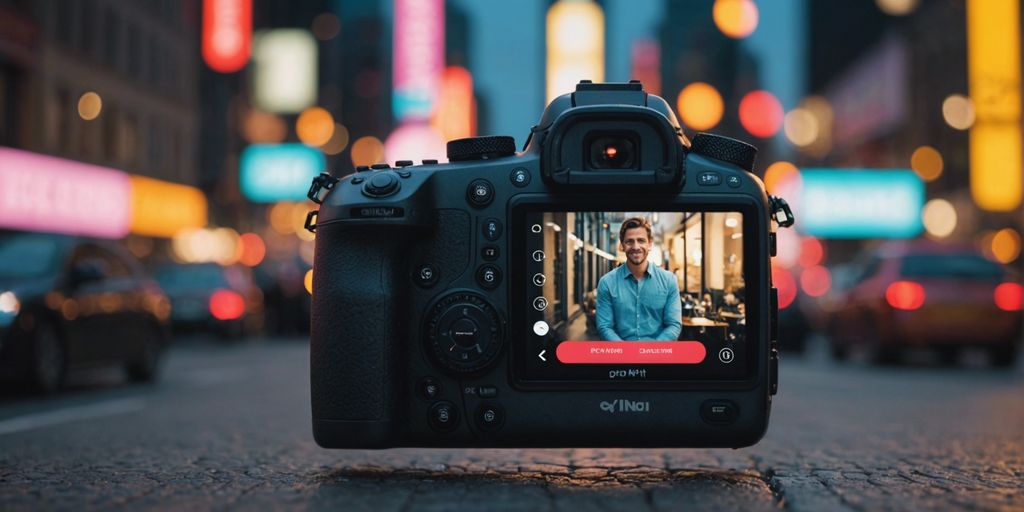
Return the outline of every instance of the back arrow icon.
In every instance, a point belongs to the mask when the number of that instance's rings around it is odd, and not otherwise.
[[[544,356],[544,352],[545,354],[546,350],[547,349],[543,350],[538,354],[538,356],[541,360],[546,362],[546,358]]]

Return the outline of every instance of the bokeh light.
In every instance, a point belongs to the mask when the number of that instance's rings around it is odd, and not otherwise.
[[[724,111],[724,104],[720,93],[711,85],[701,82],[695,82],[684,87],[677,98],[677,109],[684,125],[694,130],[699,131],[711,129],[719,123]]]
[[[1019,233],[1013,228],[1005,228],[996,232],[993,236],[991,242],[991,252],[994,258],[998,261],[1005,264],[1011,263],[1019,257],[1021,249],[1021,238]]]
[[[757,28],[759,17],[758,8],[752,0],[715,0],[713,8],[713,17],[715,24],[722,33],[731,38],[740,39],[747,37]]]
[[[922,210],[922,221],[925,229],[928,234],[936,238],[944,238],[949,236],[956,228],[958,220],[956,211],[953,205],[948,201],[944,199],[932,199],[925,204]]]
[[[311,26],[314,36],[321,41],[327,41],[334,38],[339,34],[341,26],[340,21],[334,13],[329,12],[325,12],[316,16],[313,21]]]
[[[766,91],[758,90],[749,93],[742,98],[739,108],[739,118],[742,125],[748,132],[757,137],[764,138],[770,137],[779,131],[783,122],[784,112],[780,102],[775,96]]]
[[[993,294],[994,301],[999,308],[1006,311],[1020,311],[1022,308],[1022,302],[1024,302],[1024,286],[1018,283],[1006,282],[997,286]]]
[[[187,263],[215,262],[222,265],[230,265],[237,262],[242,252],[240,248],[240,238],[237,232],[230,228],[201,228],[180,230],[172,239],[172,255],[177,261]]]
[[[312,294],[313,278],[313,270],[309,269],[305,274],[304,279],[304,286],[306,290],[309,294]]]
[[[284,120],[280,117],[274,114],[255,109],[249,109],[244,118],[242,125],[242,134],[246,141],[252,144],[276,144],[284,141],[287,136],[288,129]]]
[[[822,263],[825,257],[825,249],[823,243],[817,238],[811,236],[807,236],[802,238],[799,258],[798,263],[801,267],[806,268],[813,267]]]
[[[777,242],[777,250],[776,255],[772,260],[774,265],[784,268],[790,268],[798,264],[801,248],[801,239],[799,234],[794,229],[781,229],[776,232]]]
[[[294,233],[303,226],[305,217],[300,211],[300,207],[305,203],[279,202],[273,205],[268,212],[268,219],[273,230],[282,235],[290,235]],[[302,219],[297,219],[301,213]]]
[[[800,147],[801,151],[809,155],[820,158],[825,156],[832,150],[832,128],[834,117],[834,113],[830,102],[825,97],[814,95],[806,98],[800,103],[800,107],[810,113],[814,117],[817,127],[817,136],[813,142],[806,146]]]
[[[305,221],[310,210],[312,209],[310,204],[305,202],[297,202],[291,204],[289,224],[292,228],[293,232],[300,240],[309,241],[314,239],[316,235],[305,228]]]
[[[296,122],[296,132],[300,141],[309,146],[321,146],[327,143],[331,138],[334,132],[335,126],[333,117],[326,109],[319,107],[310,107],[302,112],[299,116]]]
[[[784,121],[784,132],[788,140],[797,146],[804,147],[813,144],[818,138],[819,130],[817,117],[809,110],[799,107],[785,114]]]
[[[825,295],[831,287],[831,274],[825,266],[818,265],[806,269],[802,272],[800,277],[801,287],[806,294],[812,297],[819,297]]]
[[[102,99],[96,92],[88,91],[80,96],[78,103],[78,114],[83,120],[90,121],[95,119],[100,115],[102,108]]]
[[[349,134],[348,130],[343,124],[335,123],[333,133],[331,137],[321,148],[324,153],[330,155],[335,155],[341,153],[348,146],[349,140]]]
[[[788,307],[793,303],[796,298],[798,290],[796,281],[790,271],[784,268],[772,266],[772,284],[777,288],[778,296],[778,306],[780,310]]]
[[[798,182],[800,178],[799,170],[795,165],[787,161],[780,161],[772,164],[766,169],[764,176],[764,182],[767,192],[771,194],[777,194],[781,188],[786,188],[785,185],[792,185],[794,181]]]
[[[877,6],[885,13],[892,16],[903,16],[908,14],[915,10],[920,0],[876,0]]]
[[[943,117],[948,125],[958,130],[967,130],[974,124],[975,118],[975,112],[973,103],[968,97],[961,95],[955,94],[947,97],[943,102],[942,107]]]
[[[384,144],[385,160],[389,161],[435,159],[441,161],[446,161],[446,145],[441,136],[429,124],[409,123],[401,126],[391,133]]]
[[[382,162],[384,158],[384,145],[380,140],[372,136],[365,136],[356,140],[351,147],[351,158],[354,166],[370,165]]]
[[[911,167],[924,181],[928,182],[933,181],[942,175],[944,164],[942,156],[935,148],[928,146],[921,146],[914,151],[911,157]]]
[[[238,262],[249,267],[254,267],[260,264],[263,260],[266,254],[266,247],[261,237],[254,233],[247,233],[240,235],[239,240],[242,251]]]

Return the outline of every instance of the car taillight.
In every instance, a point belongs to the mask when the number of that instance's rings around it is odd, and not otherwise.
[[[925,301],[925,292],[923,286],[918,283],[910,281],[898,281],[889,285],[886,291],[885,295],[887,303],[892,307],[896,309],[907,310],[915,310],[921,307]]]
[[[1022,299],[1024,299],[1024,287],[1018,283],[1006,282],[997,286],[994,292],[994,301],[998,308],[1007,311],[1020,311],[1022,308]]]
[[[212,315],[219,320],[232,320],[241,317],[245,310],[245,302],[243,298],[239,293],[229,290],[217,290],[212,295],[209,301],[209,308]]]

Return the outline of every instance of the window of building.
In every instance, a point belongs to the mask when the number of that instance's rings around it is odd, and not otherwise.
[[[121,39],[121,30],[120,23],[117,12],[111,6],[104,11],[103,58],[107,65],[114,69],[121,69],[120,57]]]

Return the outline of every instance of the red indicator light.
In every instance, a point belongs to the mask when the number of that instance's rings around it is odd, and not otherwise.
[[[1024,287],[1017,283],[1006,282],[997,286],[994,292],[994,299],[997,307],[1005,311],[1020,311],[1022,308],[1022,299],[1024,299]]]
[[[605,152],[606,157],[610,159],[614,158],[617,154],[617,149],[613,146],[610,146],[606,147]]]
[[[660,341],[564,341],[557,346],[556,355],[560,362],[568,364],[698,364],[706,358],[706,349],[702,343],[695,341],[678,341],[674,342]]]
[[[209,308],[212,315],[219,320],[233,320],[241,317],[245,310],[245,305],[243,297],[239,293],[229,290],[217,290],[211,297],[209,301]]]
[[[923,286],[917,283],[909,281],[898,281],[891,284],[887,289],[885,294],[886,300],[891,307],[903,310],[915,310],[921,307],[925,301],[925,292]]]

